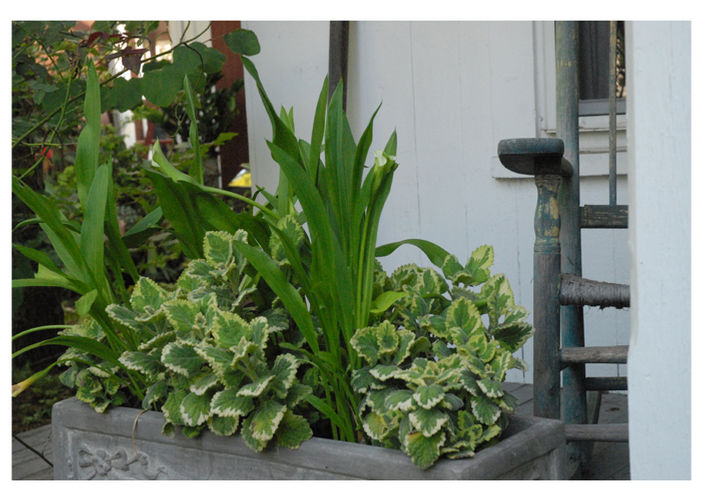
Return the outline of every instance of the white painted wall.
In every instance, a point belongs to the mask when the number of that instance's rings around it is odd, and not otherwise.
[[[691,479],[691,404],[690,381],[691,350],[690,299],[690,183],[691,179],[690,104],[690,22],[632,22],[625,25],[630,47],[627,53],[629,86],[629,137],[631,149],[631,195],[632,207],[630,220],[632,265],[632,334],[628,365],[629,385],[630,445],[631,479]]]
[[[496,159],[497,142],[504,138],[543,136],[553,133],[547,111],[554,109],[554,93],[549,79],[553,73],[552,23],[516,22],[353,22],[350,29],[348,115],[357,137],[380,102],[382,107],[376,119],[373,149],[381,149],[395,127],[398,135],[398,168],[380,227],[379,244],[415,237],[433,240],[465,261],[473,249],[488,242],[496,249],[494,271],[507,274],[518,302],[532,310],[533,215],[537,196],[532,179],[509,176]],[[309,138],[314,107],[328,64],[328,22],[245,22],[260,38],[262,53],[253,58],[275,107],[294,105],[298,134]],[[584,274],[593,279],[628,283],[627,230],[589,230],[583,236]],[[272,131],[255,90],[246,94],[253,182],[274,189],[278,174],[264,143]],[[628,311],[585,310],[585,324],[589,345],[627,344],[629,335]],[[608,203],[607,179],[593,176],[582,179],[582,203]],[[406,246],[382,261],[388,271],[405,262],[429,263],[420,252]],[[623,370],[615,366],[592,366],[587,375],[617,375]],[[619,203],[627,203],[627,188],[624,175],[619,181]],[[591,174],[608,170],[596,164],[607,160],[591,156]],[[509,380],[531,382],[531,375],[511,372]],[[532,350],[530,341],[520,355],[531,364]],[[584,138],[591,141],[597,124],[589,122],[590,134]],[[246,89],[255,89],[250,78],[246,77]]]

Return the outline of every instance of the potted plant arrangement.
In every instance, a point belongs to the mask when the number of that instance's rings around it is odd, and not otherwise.
[[[310,141],[296,138],[293,109],[276,112],[249,57],[260,51],[254,33],[239,29],[226,37],[255,81],[272,124],[271,155],[281,168],[276,194],[260,191],[264,204],[248,198],[250,213],[233,214],[217,196],[244,197],[205,186],[196,164],[187,175],[169,163],[156,144],[150,173],[164,212],[191,258],[172,288],[142,277],[135,281],[128,302],[80,304],[92,315],[58,336],[69,347],[57,363],[67,366],[61,381],[75,389],[77,397],[56,404],[52,410],[55,478],[452,478],[561,478],[565,439],[561,422],[512,416],[518,402],[501,387],[508,369],[524,367],[514,354],[532,334],[525,308],[516,304],[505,275],[491,273],[493,248],[478,247],[464,264],[439,246],[417,238],[377,247],[378,222],[397,167],[395,133],[367,167],[374,115],[356,144],[342,107],[340,86],[328,100],[328,82],[321,88]],[[377,260],[403,244],[417,245],[435,266],[404,265],[387,274]]]

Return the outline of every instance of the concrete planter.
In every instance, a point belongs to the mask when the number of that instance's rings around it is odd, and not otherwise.
[[[297,451],[274,447],[261,453],[252,452],[240,437],[221,437],[205,431],[198,439],[188,439],[178,432],[172,438],[161,434],[163,420],[161,412],[148,411],[140,415],[141,410],[121,407],[99,414],[74,397],[54,404],[52,415],[52,432],[55,479],[395,479],[399,480],[460,479],[564,479],[565,442],[563,425],[560,421],[515,416],[504,437],[498,444],[481,451],[472,458],[460,460],[441,460],[425,472],[418,469],[402,451],[316,438],[305,441]]]

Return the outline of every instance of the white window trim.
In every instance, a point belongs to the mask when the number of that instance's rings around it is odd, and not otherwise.
[[[556,91],[554,21],[534,21],[534,40],[536,127],[538,137],[556,137]],[[608,115],[579,117],[580,135],[580,177],[597,176],[608,176],[608,125],[609,119]],[[617,133],[616,142],[617,148],[617,171],[619,175],[627,175],[627,166],[626,115],[617,115],[616,125]],[[495,178],[521,178],[524,177],[502,168],[503,169],[491,169]]]

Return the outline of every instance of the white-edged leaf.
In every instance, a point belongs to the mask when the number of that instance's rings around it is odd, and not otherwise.
[[[228,349],[238,345],[241,339],[250,339],[251,335],[251,326],[237,314],[229,312],[223,312],[214,319],[212,333],[216,341],[218,346]]]
[[[413,392],[410,390],[402,389],[394,391],[386,396],[385,401],[385,405],[389,410],[407,412],[415,409],[415,405],[413,399]]]
[[[168,368],[177,373],[188,377],[196,372],[201,366],[203,361],[193,347],[174,341],[164,347],[161,356],[161,362]]]
[[[395,365],[383,365],[379,364],[368,371],[371,375],[381,381],[385,381],[391,378],[399,378],[404,371]]]
[[[180,411],[184,424],[188,426],[198,426],[205,423],[211,414],[210,404],[211,398],[210,396],[205,394],[201,395],[193,393],[189,393],[182,399],[180,406]]]
[[[208,421],[208,426],[211,431],[217,435],[224,436],[230,436],[234,434],[238,428],[239,422],[239,417],[223,417],[214,415],[210,417]]]
[[[500,382],[489,378],[476,380],[479,387],[486,396],[490,398],[494,398],[501,397],[503,393]]]
[[[243,386],[238,390],[237,395],[242,396],[258,397],[266,390],[275,377],[275,375],[270,375],[253,382]]]
[[[254,402],[252,397],[248,396],[237,396],[237,389],[226,389],[216,393],[212,398],[211,405],[211,409],[214,414],[224,417],[245,417],[254,407]]]
[[[202,395],[208,390],[214,386],[218,383],[218,379],[216,374],[208,370],[195,376],[191,379],[191,383],[189,388],[191,392],[197,395]]]
[[[129,369],[137,371],[148,376],[154,376],[163,370],[163,366],[158,358],[143,352],[138,351],[134,352],[123,352],[119,359],[120,362]]]
[[[313,433],[306,419],[301,416],[294,414],[288,409],[284,415],[277,429],[276,438],[278,445],[291,449],[295,449],[299,447],[302,442],[311,438]]]
[[[169,293],[159,286],[156,282],[149,278],[145,277],[140,277],[134,287],[130,300],[131,305],[133,310],[137,312],[145,312],[148,306],[153,310],[158,310],[163,303],[169,297]]]
[[[441,402],[446,394],[440,386],[433,384],[434,385],[422,386],[417,387],[413,395],[415,402],[421,407],[425,409],[431,409]]]
[[[417,409],[409,413],[410,422],[415,429],[427,437],[434,435],[448,422],[449,416],[445,413],[437,409],[431,409],[417,408]]]
[[[490,426],[494,424],[501,414],[501,409],[498,404],[497,404],[488,398],[483,396],[471,397],[471,408],[474,415],[479,422]]]
[[[405,450],[415,465],[424,470],[428,468],[436,462],[440,456],[441,447],[444,443],[446,438],[445,433],[438,433],[428,437],[419,432],[410,433],[406,436],[404,446]]]
[[[275,433],[287,409],[286,406],[274,400],[266,400],[250,415],[250,431],[251,435],[255,440],[267,441],[271,439]]]

